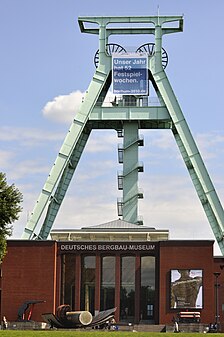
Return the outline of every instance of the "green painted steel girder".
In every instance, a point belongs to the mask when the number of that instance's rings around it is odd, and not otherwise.
[[[140,34],[155,34],[155,30],[155,26],[161,26],[161,27],[165,24],[172,23],[173,25],[174,22],[178,23],[178,27],[166,27],[168,26],[162,28],[162,33],[167,34],[179,32],[183,32],[183,16],[135,16],[131,17],[125,16],[121,16],[111,17],[107,16],[103,17],[99,16],[93,17],[84,16],[78,18],[78,22],[80,27],[81,32],[86,33],[99,35],[101,27],[106,28],[107,37],[111,35]],[[130,27],[114,27],[112,28],[106,26],[110,24],[129,24]],[[154,27],[136,27],[132,24],[152,24]],[[88,24],[96,24],[100,27],[97,28],[88,26]]]

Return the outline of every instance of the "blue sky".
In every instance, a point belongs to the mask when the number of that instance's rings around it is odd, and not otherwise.
[[[156,15],[158,6],[160,15],[184,15],[184,33],[166,35],[163,40],[163,46],[169,54],[169,62],[166,72],[196,141],[221,202],[224,205],[224,132],[223,101],[224,93],[223,80],[224,76],[223,59],[224,52],[223,41],[223,24],[224,2],[220,0],[209,1],[181,0],[142,0],[138,2],[112,0],[114,2],[85,0],[81,1],[67,0],[2,0],[0,4],[0,39],[1,43],[0,64],[0,163],[1,171],[5,172],[9,183],[14,183],[24,195],[23,212],[19,220],[14,225],[14,238],[19,238],[23,231],[27,218],[32,210],[60,148],[72,120],[77,110],[80,99],[90,83],[95,70],[93,58],[98,46],[98,36],[81,34],[77,21],[79,16]],[[144,162],[145,172],[139,176],[139,187],[144,190],[144,199],[139,201],[139,213],[144,219],[144,224],[152,227],[170,229],[170,239],[214,239],[211,229],[170,131],[144,131],[145,145],[140,151],[140,159]],[[117,161],[117,147],[118,139],[114,130],[93,132],[89,140],[59,214],[53,228],[77,228],[107,222],[117,218],[116,198],[121,196],[117,188],[117,171],[121,169]],[[135,36],[126,43],[138,47],[148,39]]]

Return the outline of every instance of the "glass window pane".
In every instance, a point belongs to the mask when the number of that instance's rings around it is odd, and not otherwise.
[[[124,256],[122,257],[121,258],[121,282],[120,303],[120,316],[121,320],[132,322],[134,317],[135,311],[135,260],[135,256]]]
[[[141,258],[141,287],[140,304],[141,320],[146,320],[153,321],[154,317],[155,292],[155,257],[149,256],[144,256],[142,257]]]
[[[101,310],[106,310],[114,307],[115,303],[115,256],[104,256],[102,259],[102,263],[101,284]]]
[[[94,316],[95,302],[95,275],[96,257],[94,256],[84,256],[82,259],[81,283],[81,310],[83,310],[90,311]]]
[[[62,260],[62,265],[61,272],[62,270],[61,278],[62,276],[61,289],[61,304],[68,304],[70,305],[72,309],[74,309],[75,289],[75,255],[71,254],[65,254],[61,256]]]

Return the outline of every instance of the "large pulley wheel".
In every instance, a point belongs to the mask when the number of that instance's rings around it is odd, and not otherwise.
[[[107,44],[106,47],[106,53],[110,56],[114,53],[118,54],[122,54],[126,53],[126,51],[121,45],[115,44]],[[99,61],[99,50],[97,50],[97,52],[95,54],[94,59],[94,63],[96,67],[98,67]]]
[[[138,53],[146,53],[150,56],[153,56],[155,52],[155,44],[153,43],[146,43],[139,47],[136,51]],[[165,69],[168,63],[168,55],[165,49],[163,47],[162,49],[162,63],[163,69]]]

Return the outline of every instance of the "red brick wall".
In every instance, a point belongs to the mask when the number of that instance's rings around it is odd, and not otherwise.
[[[218,313],[220,316],[221,328],[220,326],[222,333],[224,330],[224,287],[224,257],[215,257],[214,260],[214,267],[213,272],[216,273],[216,272],[220,273],[220,274],[217,280],[218,286]],[[214,292],[216,291],[215,289],[215,285],[216,281],[215,276],[213,276]]]
[[[214,281],[213,270],[214,266],[213,253],[213,241],[166,241],[160,243],[160,279],[159,308],[159,319],[161,324],[171,324],[173,318],[180,309],[170,309],[170,270],[175,269],[203,269],[203,309],[201,309],[201,322],[204,323],[214,322]]]
[[[59,300],[60,292],[60,259],[57,260],[57,243],[53,241],[42,241],[12,240],[8,242],[8,252],[2,264],[2,278],[1,282],[2,286],[1,314],[6,316],[8,321],[13,321],[17,319],[18,308],[27,300],[45,300],[47,303],[35,304],[32,319],[36,321],[42,321],[41,314],[45,312],[55,312],[56,307],[60,304]],[[224,306],[224,258],[213,258],[213,241],[170,241],[159,242],[159,250],[157,258],[159,290],[158,310],[159,316],[156,322],[162,324],[168,324],[172,322],[172,318],[176,315],[179,310],[170,308],[170,269],[203,269],[203,307],[201,310],[201,319],[202,323],[206,323],[214,322],[215,316],[215,296],[214,285],[215,283],[214,272],[220,271],[220,285],[219,292],[221,323],[224,328],[224,321],[222,313],[222,303]],[[76,304],[79,303],[79,295],[76,300]]]
[[[2,264],[2,292],[1,311],[2,315],[5,315],[8,321],[13,321],[17,319],[18,308],[27,300],[45,300],[46,303],[35,304],[33,312],[32,319],[38,321],[42,321],[41,314],[45,312],[55,312],[56,272],[56,243],[53,241],[33,241],[13,240],[8,242],[8,252]]]

